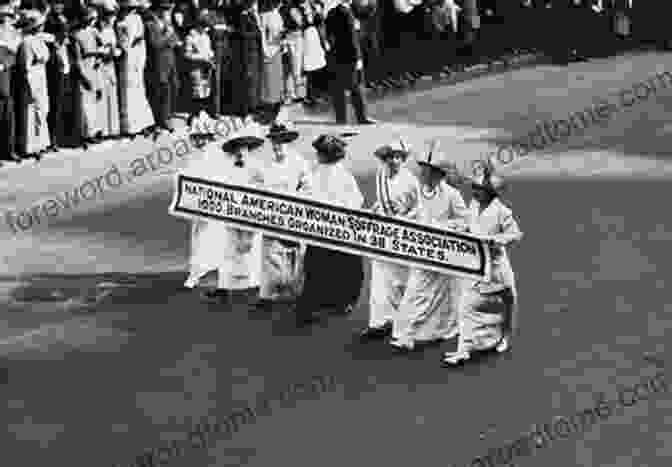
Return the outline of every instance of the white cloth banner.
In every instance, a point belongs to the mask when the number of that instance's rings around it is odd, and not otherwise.
[[[263,232],[277,237],[377,259],[477,280],[485,280],[490,276],[491,260],[485,237],[439,229],[410,221],[386,216],[358,209],[349,209],[315,201],[302,196],[281,194],[247,186],[238,186],[189,175],[179,174],[170,214],[191,220],[216,221],[226,225]]]

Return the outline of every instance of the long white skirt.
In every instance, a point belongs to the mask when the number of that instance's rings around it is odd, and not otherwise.
[[[488,295],[480,294],[472,288],[467,288],[464,295],[459,320],[459,330],[460,336],[458,346],[458,351],[487,350],[496,347],[503,335],[503,327],[505,323],[506,309],[507,305],[500,295]]]
[[[201,278],[211,271],[218,270],[218,288],[231,290],[252,288],[260,286],[261,266],[261,234],[244,231],[225,226],[219,223],[198,221],[192,229],[190,264],[190,274],[184,286],[189,287],[195,287]]]
[[[435,272],[412,268],[411,269],[406,291],[402,300],[399,311],[394,318],[392,337],[404,345],[416,342],[424,342],[442,339],[449,339],[455,336],[458,331],[457,311],[460,304],[462,284],[463,280],[456,277]]]
[[[370,317],[369,318],[369,327],[374,328],[380,328],[387,324],[392,322],[397,313],[406,289],[409,276],[409,268],[405,266],[393,263],[374,260],[371,263]]]
[[[304,71],[309,72],[319,70],[327,65],[325,52],[322,46],[318,31],[313,25],[304,31],[304,56],[303,67]]]
[[[262,265],[260,291],[260,298],[274,300],[289,300],[297,298],[300,293],[300,286],[302,270],[301,266],[305,248],[297,244],[295,247],[286,245],[275,239],[264,236],[262,244]]]

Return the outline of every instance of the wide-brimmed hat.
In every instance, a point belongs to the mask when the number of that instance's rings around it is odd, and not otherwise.
[[[286,124],[278,122],[274,122],[271,126],[266,136],[270,140],[276,143],[285,144],[290,143],[294,141],[299,138],[299,133],[289,128],[290,127]]]
[[[99,15],[97,7],[89,6],[82,12],[81,17],[82,22],[87,22],[93,19],[98,19]]]
[[[334,162],[344,158],[346,154],[347,141],[336,135],[322,134],[312,143],[313,148],[320,154],[324,156],[327,162]]]
[[[234,135],[234,137],[224,142],[222,146],[222,150],[227,153],[235,153],[241,148],[248,148],[248,150],[253,150],[262,146],[265,142],[262,136],[261,127],[255,124],[250,124],[242,129]]]
[[[410,154],[411,150],[410,146],[402,139],[397,140],[399,141],[394,141],[393,143],[382,146],[375,151],[373,155],[382,160],[384,160],[397,154],[401,154],[405,161]]]
[[[416,159],[416,163],[422,166],[426,166],[440,171],[446,174],[450,171],[455,169],[455,163],[449,160],[443,152],[438,151],[438,141],[433,141],[429,150],[425,157],[421,159]]]
[[[38,28],[46,23],[46,16],[38,10],[27,10],[22,13],[20,20],[17,25],[18,28],[23,30],[24,32],[28,32]]]

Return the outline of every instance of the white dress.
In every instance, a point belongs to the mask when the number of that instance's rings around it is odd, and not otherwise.
[[[409,276],[406,291],[394,319],[392,336],[400,345],[412,347],[415,342],[424,342],[455,337],[458,331],[457,314],[461,292],[462,280],[454,276],[412,267]],[[465,203],[460,192],[442,181],[436,189],[433,195],[427,195],[420,188],[419,221],[436,228],[453,228],[455,224],[465,226],[467,219],[467,211]]]
[[[291,298],[297,296],[300,279],[300,264],[305,249],[302,245],[292,246],[285,242],[264,234],[262,248],[262,268],[260,290],[260,298],[265,299]],[[264,166],[264,188],[277,193],[296,193],[300,187],[307,188],[307,176],[310,170],[310,164],[297,152],[291,149],[287,149],[287,156],[284,161],[278,162],[274,159]]]
[[[476,350],[484,350],[496,346],[502,336],[502,327],[505,323],[503,313],[486,312],[487,298],[481,296],[476,288],[477,282],[473,281],[466,281],[465,294],[460,314],[460,337],[459,350],[463,351]],[[469,231],[484,235],[499,235],[503,234],[512,239],[517,240],[523,235],[513,215],[511,210],[496,197],[483,211],[479,213],[479,204],[476,200],[472,201],[469,207]],[[510,287],[513,297],[513,302],[510,306],[508,313],[511,318],[510,328],[514,331],[516,326],[517,293],[514,274],[508,256],[506,247],[499,247],[493,256],[491,282],[500,283]]]
[[[120,62],[119,87],[121,133],[135,134],[155,124],[154,118],[148,101],[145,87],[144,74],[147,56],[146,45],[144,40],[133,46],[135,40],[144,38],[144,25],[139,15],[135,13],[130,13],[126,17],[119,19],[116,25],[120,48],[124,51]]]
[[[369,328],[380,328],[391,322],[398,309],[405,291],[409,275],[409,268],[403,265],[376,260],[371,260],[371,269],[370,311]],[[419,194],[419,185],[415,176],[407,168],[402,168],[394,178],[390,178],[383,169],[379,169],[376,177],[377,199],[374,211],[387,216],[409,219],[416,219]]]
[[[192,229],[190,268],[190,275],[185,283],[185,287],[194,287],[204,275],[213,270],[218,270],[218,288],[230,290],[254,288],[260,286],[261,266],[261,233],[226,226],[218,222],[196,221]],[[257,159],[250,157],[246,159],[244,167],[236,167],[226,155],[222,153],[217,145],[213,145],[206,153],[205,158],[183,172],[211,180],[229,184],[262,186],[262,167]]]

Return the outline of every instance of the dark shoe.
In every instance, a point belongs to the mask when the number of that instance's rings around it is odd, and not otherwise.
[[[381,340],[390,337],[392,330],[391,326],[384,326],[379,328],[369,327],[365,328],[359,335],[360,340],[366,341],[371,340]]]
[[[264,312],[269,311],[271,310],[274,303],[272,300],[266,299],[258,299],[253,305],[253,311],[257,311]]]
[[[229,292],[224,289],[215,289],[213,290],[207,290],[201,294],[201,298],[205,301],[209,303],[221,303],[225,301],[229,296]]]
[[[358,124],[363,125],[370,125],[377,124],[378,122],[377,120],[370,118],[367,117],[359,121]]]
[[[296,326],[300,328],[303,327],[309,326],[316,323],[320,321],[319,317],[315,316],[312,313],[308,314],[304,313],[300,313],[296,315]]]

